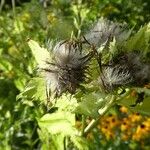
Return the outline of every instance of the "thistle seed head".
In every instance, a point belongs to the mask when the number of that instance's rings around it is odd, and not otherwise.
[[[107,90],[107,91],[111,91],[115,89],[116,87],[128,85],[133,86],[142,86],[149,83],[150,81],[150,64],[148,63],[144,63],[142,60],[141,54],[140,53],[130,52],[128,53],[124,53],[120,54],[111,60],[110,60],[109,64],[102,68],[102,73],[100,77],[100,82],[103,88]]]
[[[126,54],[128,59],[128,65],[131,71],[132,75],[134,79],[134,84],[137,86],[143,86],[144,84],[148,84],[150,81],[150,63],[148,62],[143,62],[142,58],[142,54],[141,53],[129,52],[131,53]]]
[[[124,86],[132,82],[132,77],[130,71],[129,71],[127,66],[123,65],[122,66],[118,65],[114,65],[116,66],[110,66],[104,67],[102,71],[103,71],[101,76],[100,77],[100,82],[103,87],[106,91],[111,91],[120,86]]]
[[[47,85],[50,90],[55,96],[56,97],[60,96],[62,93],[67,91],[72,94],[74,94],[76,90],[82,82],[86,80],[86,75],[88,66],[88,62],[90,59],[90,54],[84,54],[82,50],[82,46],[79,42],[71,40],[65,40],[67,41],[62,41],[56,44],[53,51],[54,57],[54,58],[53,62],[47,62],[49,65],[49,67],[45,69],[44,69],[46,77]]]
[[[102,19],[99,19],[97,23],[92,27],[88,33],[84,36],[89,43],[93,44],[98,47],[102,45],[103,43],[108,42],[114,37],[116,38],[116,41],[120,42],[127,39],[129,37],[130,33],[130,31],[127,31],[127,26],[125,24],[115,23],[110,21],[106,19],[100,18]]]

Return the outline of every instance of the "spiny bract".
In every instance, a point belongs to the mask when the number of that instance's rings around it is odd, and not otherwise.
[[[74,94],[76,90],[82,82],[86,80],[86,75],[88,66],[88,62],[90,59],[91,58],[90,53],[84,54],[83,51],[82,47],[82,43],[79,42],[75,40],[64,40],[57,43],[53,50],[53,53],[54,57],[52,62],[48,62],[46,63],[50,66],[44,69],[43,69],[45,73],[46,78],[47,86],[51,93],[55,95],[54,97],[58,97],[61,96],[62,93],[67,91],[72,94]]]

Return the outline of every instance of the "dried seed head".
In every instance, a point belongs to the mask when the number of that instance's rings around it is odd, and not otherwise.
[[[98,20],[98,21],[89,32],[90,33],[88,33],[84,36],[89,43],[94,44],[94,45],[99,47],[101,45],[106,42],[109,42],[114,36],[119,43],[120,40],[120,42],[127,39],[129,36],[131,32],[132,31],[127,31],[127,29],[125,28],[127,28],[125,24],[115,23],[110,21],[106,19],[101,18],[101,19]]]
[[[138,86],[142,86],[150,82],[150,64],[142,62],[142,58],[140,53],[130,52],[128,53],[120,54],[111,60],[110,61],[108,65],[105,65],[108,67],[103,67],[101,76],[100,77],[101,85],[108,91],[114,90],[116,87],[128,85]]]
[[[100,77],[100,82],[104,89],[108,91],[111,91],[120,86],[124,86],[132,82],[132,77],[130,71],[129,71],[127,66],[123,65],[122,66],[118,65],[114,65],[116,66],[110,66],[104,67],[102,71],[103,71],[101,76]]]
[[[79,88],[80,83],[86,80],[86,74],[85,76],[88,66],[88,62],[90,58],[90,54],[83,54],[82,47],[81,43],[71,40],[69,41],[65,40],[67,41],[62,41],[56,44],[56,45],[53,50],[54,58],[53,62],[49,62],[49,67],[45,69],[44,69],[46,77],[47,85],[50,90],[55,96],[56,97],[60,96],[62,93],[67,91],[73,94],[76,90],[78,86]]]
[[[133,52],[129,52],[131,53],[126,54],[126,56],[128,60],[127,63],[128,61],[128,65],[131,71],[132,75],[134,79],[134,84],[137,86],[141,86],[150,82],[150,63],[148,62],[143,62],[142,57],[141,58],[142,54]]]

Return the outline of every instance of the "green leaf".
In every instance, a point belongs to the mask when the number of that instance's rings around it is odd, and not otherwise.
[[[50,54],[47,50],[47,49],[40,47],[38,43],[32,40],[29,40],[28,43],[29,47],[30,47],[33,54],[39,66],[39,67],[44,68],[46,67],[46,61],[52,60],[51,59]]]
[[[131,105],[136,104],[137,96],[131,96],[130,93],[130,91],[128,95],[122,98],[119,102],[120,104],[124,105],[130,109],[130,110],[144,114],[149,115],[150,115],[150,89],[142,88],[134,88],[134,91],[135,89],[137,93],[145,92],[143,93],[145,93],[143,101],[140,101],[142,102],[138,104],[134,107],[131,107]]]
[[[125,45],[126,49],[130,51],[137,50],[141,50],[143,52],[149,50],[150,46],[150,42],[149,44],[150,38],[150,23],[148,24],[143,27],[129,39]]]
[[[150,97],[146,97],[141,104],[137,105],[135,108],[131,108],[131,110],[142,113],[146,115],[150,115]]]
[[[27,85],[24,90],[25,91],[23,91],[17,96],[17,100],[20,99],[31,99],[38,100],[38,99],[42,101],[46,100],[46,97],[45,84],[44,80],[41,78],[32,78]]]
[[[77,105],[77,100],[73,95],[69,94],[64,94],[59,98],[57,99],[57,103],[56,101],[55,107],[58,107],[60,109],[58,110],[73,112],[76,107],[78,104]]]
[[[88,139],[83,138],[85,137],[76,136],[72,136],[71,139],[71,140],[74,144],[79,150],[89,150],[89,144],[87,140]]]
[[[19,34],[24,31],[24,29],[23,22],[22,22],[18,19],[17,18],[14,22],[14,28],[13,33],[15,34]]]
[[[60,134],[60,133],[67,136],[70,135],[74,135],[76,132],[76,130],[74,126],[75,124],[75,115],[69,112],[55,112],[57,113],[49,114],[45,114],[42,118],[38,120],[38,125],[39,123],[40,128],[45,128],[49,133],[53,135],[54,134]]]
[[[76,113],[82,114],[93,117],[94,118],[98,117],[99,115],[98,111],[100,111],[98,110],[104,106],[106,101],[104,99],[106,95],[98,92],[94,92],[90,93],[88,95],[88,93],[81,98],[81,102],[78,103],[78,105],[75,110]]]
[[[41,130],[38,130],[38,133],[40,138],[42,142],[41,148],[43,149],[41,150],[49,150],[47,149],[54,150],[63,150],[64,148],[64,140],[65,136],[62,134],[51,135],[48,131],[47,133],[47,130],[42,128]]]
[[[5,71],[9,71],[12,70],[13,66],[8,60],[4,58],[0,58],[0,69]]]

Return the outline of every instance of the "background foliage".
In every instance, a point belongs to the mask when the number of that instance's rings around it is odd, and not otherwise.
[[[41,78],[36,78],[36,61],[27,43],[28,39],[32,39],[36,41],[41,45],[47,46],[48,40],[58,40],[70,37],[72,30],[77,37],[82,32],[86,31],[88,26],[94,22],[98,18],[103,16],[111,20],[116,20],[120,22],[127,22],[131,28],[133,26],[135,31],[148,22],[150,17],[149,8],[150,3],[146,0],[133,1],[123,0],[93,0],[89,1],[62,0],[52,0],[47,2],[47,6],[41,2],[34,0],[27,2],[21,1],[20,3],[12,0],[12,4],[6,1],[3,5],[1,2],[0,13],[0,149],[41,149],[45,150],[50,149],[56,149],[60,150],[64,148],[64,139],[69,148],[67,149],[73,149],[73,145],[75,145],[76,149],[119,149],[150,149],[150,133],[150,118],[147,116],[127,111],[127,108],[118,106],[110,110],[107,115],[103,117],[101,122],[86,136],[82,138],[78,136],[73,136],[77,129],[82,130],[81,115],[76,115],[76,122],[74,119],[75,117],[73,113],[69,112],[64,112],[63,109],[72,110],[77,103],[75,98],[70,105],[69,97],[67,102],[63,96],[56,106],[60,108],[58,113],[55,113],[55,108],[51,110],[47,113],[44,83]],[[94,97],[90,97],[90,101],[87,102],[83,100],[81,104],[74,111],[79,113],[81,112],[89,116],[86,120],[86,124],[90,123],[91,117],[98,117],[92,109],[99,105],[94,104]],[[60,128],[63,135],[56,136]],[[70,136],[70,138],[64,138],[64,136]],[[77,98],[81,96],[79,92]],[[44,128],[48,128],[48,132]],[[134,98],[134,92],[132,91],[133,96]]]

